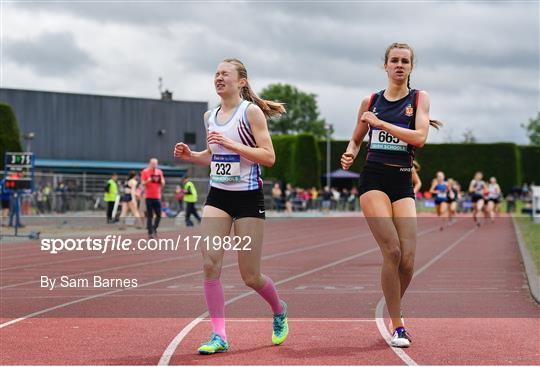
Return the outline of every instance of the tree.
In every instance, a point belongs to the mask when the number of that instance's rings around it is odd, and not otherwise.
[[[470,129],[467,129],[463,134],[463,143],[469,144],[473,144],[477,143],[477,140],[473,133],[474,132]]]
[[[531,145],[538,146],[540,146],[540,111],[535,118],[530,119],[528,124],[521,124],[521,125],[526,131],[527,135],[529,138]]]
[[[315,94],[302,92],[295,87],[287,84],[271,84],[260,93],[261,98],[284,103],[287,110],[287,112],[279,118],[275,118],[268,121],[270,133],[285,134],[310,133],[320,140],[326,136],[325,124],[325,120],[320,118]]]
[[[4,154],[9,151],[14,152],[18,152],[22,151],[22,146],[20,140],[20,135],[17,120],[14,112],[11,106],[4,103],[0,103],[0,167],[3,168],[4,162]]]

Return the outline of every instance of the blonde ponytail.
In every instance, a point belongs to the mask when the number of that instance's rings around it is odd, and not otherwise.
[[[242,88],[240,93],[242,98],[255,104],[260,108],[267,117],[277,117],[285,113],[286,111],[283,103],[265,100],[259,97],[251,88],[249,83],[247,74],[247,70],[244,65],[240,60],[233,58],[223,60],[223,62],[227,62],[232,64],[235,66],[239,76],[239,78],[244,78],[246,81],[246,85]]]
[[[278,117],[286,112],[286,110],[283,103],[265,100],[259,97],[251,88],[248,82],[246,80],[246,86],[242,88],[241,93],[242,98],[251,102],[255,104],[260,107],[264,114],[268,117]]]

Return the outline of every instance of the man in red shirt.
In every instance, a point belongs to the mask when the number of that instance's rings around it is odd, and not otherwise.
[[[147,227],[149,238],[153,238],[157,233],[157,229],[159,225],[161,216],[161,190],[165,183],[163,172],[158,168],[158,161],[155,157],[149,160],[149,166],[141,171],[141,180],[145,187],[145,193],[147,213]],[[154,224],[152,223],[154,213],[156,217]]]

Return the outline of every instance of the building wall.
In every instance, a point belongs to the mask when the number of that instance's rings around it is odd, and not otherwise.
[[[172,153],[175,142],[184,140],[184,133],[196,133],[196,142],[189,145],[196,150],[204,149],[206,136],[204,127],[203,114],[209,108],[206,102],[163,101],[150,99],[62,93],[0,88],[0,101],[9,104],[14,108],[22,134],[34,131],[35,137],[31,142],[31,149],[38,158],[59,159],[77,159],[123,161],[146,161],[151,157],[157,157],[163,164],[174,164]],[[24,149],[28,144],[21,138]],[[159,134],[159,130],[164,130],[163,134]]]

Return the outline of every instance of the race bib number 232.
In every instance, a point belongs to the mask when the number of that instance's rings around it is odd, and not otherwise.
[[[222,182],[226,183],[231,182],[241,182],[240,165],[240,156],[237,154],[213,154],[211,164],[211,172],[210,177],[212,181],[217,182]]]

